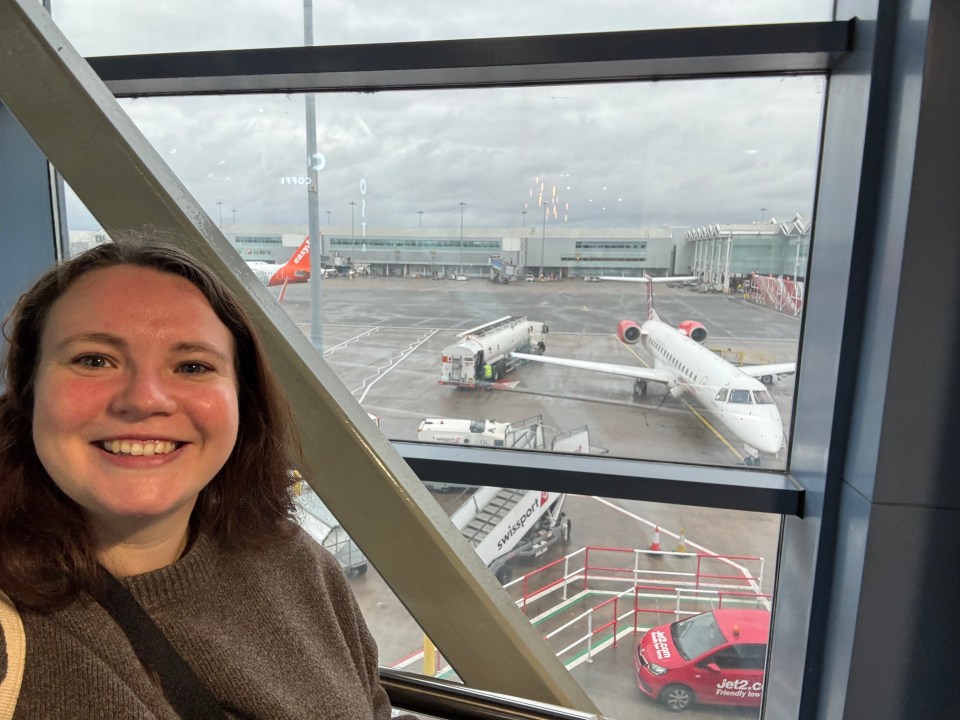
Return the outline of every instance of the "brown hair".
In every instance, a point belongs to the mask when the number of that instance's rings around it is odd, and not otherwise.
[[[58,489],[39,461],[32,439],[34,392],[42,332],[53,303],[81,276],[93,270],[123,265],[139,266],[183,277],[199,289],[235,339],[238,388],[239,426],[237,441],[225,465],[200,494],[191,519],[192,532],[203,531],[225,547],[245,547],[288,536],[294,526],[288,521],[293,512],[290,469],[301,466],[302,457],[288,402],[268,366],[250,320],[234,294],[213,273],[183,251],[165,242],[125,238],[87,251],[47,272],[19,299],[3,327],[8,346],[3,369],[6,388],[0,401],[0,586],[22,605],[42,610],[63,606],[98,576],[94,541],[81,508]]]

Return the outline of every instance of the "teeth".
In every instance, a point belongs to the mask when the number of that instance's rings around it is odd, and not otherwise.
[[[178,447],[177,443],[169,441],[138,441],[116,440],[108,440],[101,443],[103,449],[113,454],[121,454],[135,456],[149,456],[172,453]]]

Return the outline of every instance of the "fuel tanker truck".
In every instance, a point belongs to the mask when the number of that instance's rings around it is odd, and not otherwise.
[[[525,361],[511,357],[511,353],[543,354],[545,350],[545,336],[548,332],[548,326],[541,322],[527,320],[525,316],[507,316],[457,334],[457,343],[443,349],[441,355],[441,376],[439,383],[471,388],[503,378]]]

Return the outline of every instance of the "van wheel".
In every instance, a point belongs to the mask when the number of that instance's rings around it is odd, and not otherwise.
[[[366,574],[369,566],[365,563],[354,567],[354,571],[357,575],[362,576]]]
[[[666,687],[661,693],[660,698],[662,703],[672,712],[679,712],[688,709],[693,703],[694,697],[692,692],[688,687],[678,684],[674,684]]]
[[[495,575],[496,579],[500,582],[501,585],[505,585],[511,581],[512,577],[512,572],[510,568],[506,565],[502,565],[496,570]]]

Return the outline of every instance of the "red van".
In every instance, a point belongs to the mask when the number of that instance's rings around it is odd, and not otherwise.
[[[770,612],[762,609],[719,609],[650,629],[640,640],[634,657],[637,682],[642,692],[674,711],[681,711],[695,703],[744,706],[759,706],[762,697],[766,653],[770,627]]]

